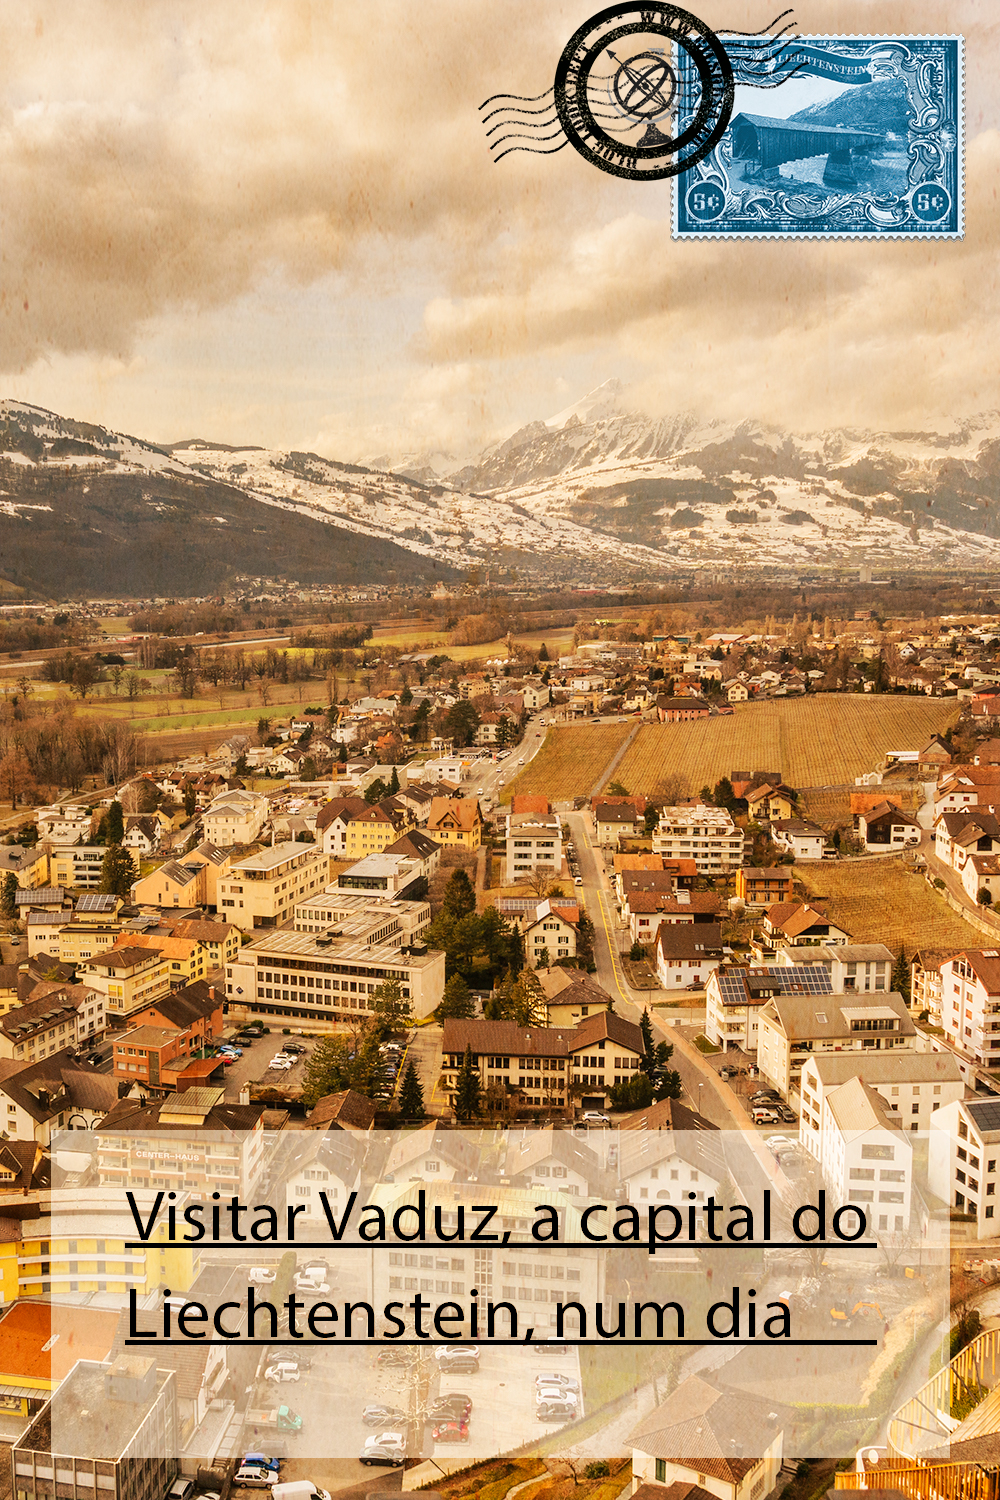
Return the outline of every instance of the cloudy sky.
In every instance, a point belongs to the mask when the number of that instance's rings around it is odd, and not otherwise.
[[[621,184],[571,152],[490,162],[477,106],[499,90],[535,95],[549,85],[564,42],[599,7],[594,0],[148,0],[0,0],[0,393],[163,442],[189,437],[301,447],[346,459],[439,447],[462,455],[525,421],[553,413],[613,376],[648,410],[767,420],[798,430],[838,424],[923,428],[1000,405],[997,393],[1000,122],[1000,19],[991,0],[803,0],[794,15],[801,33],[962,32],[967,44],[967,233],[963,243],[672,243],[669,183]],[[692,8],[712,27],[760,29],[783,7],[772,0],[702,0]]]

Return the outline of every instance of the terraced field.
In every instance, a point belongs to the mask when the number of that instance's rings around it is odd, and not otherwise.
[[[685,778],[693,792],[736,769],[780,769],[786,782],[796,788],[842,786],[863,773],[879,767],[886,750],[919,749],[959,718],[957,701],[911,697],[826,694],[736,706],[734,714],[688,723],[643,726],[615,774],[631,793],[655,792],[657,785],[673,774]]]
[[[990,945],[988,937],[956,914],[920,874],[907,869],[900,858],[889,856],[879,859],[796,865],[795,873],[812,899],[821,900],[823,910],[837,923],[842,924],[856,943],[883,942],[896,953],[902,943],[909,957],[915,948],[979,948]]]
[[[633,727],[631,722],[610,724],[570,725],[550,727],[542,748],[530,763],[502,792],[502,801],[508,801],[512,795],[523,793],[543,794],[554,802],[588,794],[596,784]]]

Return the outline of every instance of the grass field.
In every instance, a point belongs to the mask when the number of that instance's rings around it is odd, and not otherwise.
[[[823,695],[736,706],[735,714],[689,723],[644,726],[615,774],[631,793],[655,792],[657,784],[673,773],[686,778],[693,792],[736,769],[779,769],[787,783],[796,788],[842,785],[879,766],[887,749],[920,749],[930,737],[956,721],[961,710],[955,701],[896,696]]]
[[[513,794],[542,793],[554,802],[588,794],[612,760],[633,726],[624,723],[557,726],[549,729],[543,747],[528,766],[502,791],[501,800],[508,801]]]
[[[891,856],[876,860],[810,865],[798,863],[795,872],[811,898],[823,900],[823,907],[832,920],[843,925],[856,943],[883,942],[896,953],[902,943],[909,956],[915,948],[979,948],[988,943],[986,936],[951,910],[943,898],[928,885],[923,875],[907,870],[899,859]]]

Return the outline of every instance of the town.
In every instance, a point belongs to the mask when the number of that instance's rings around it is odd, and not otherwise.
[[[8,1444],[18,1500],[50,1496],[45,1459],[62,1453],[78,1487],[106,1477],[160,1500],[268,1486],[321,1496],[360,1484],[365,1465],[389,1467],[388,1484],[491,1499],[548,1474],[602,1500],[777,1500],[863,1486],[980,1497],[996,1487],[1000,1238],[994,1219],[1000,1150],[1000,642],[993,600],[931,616],[884,592],[863,608],[853,588],[775,591],[774,610],[749,622],[736,598],[541,602],[446,588],[416,612],[402,593],[318,599],[256,580],[235,606],[204,600],[5,608],[0,626],[0,1126],[0,1441]],[[655,1340],[610,1354],[587,1343],[583,1308],[624,1329],[645,1305],[711,1311],[713,1274],[740,1300],[834,1351],[807,1395],[772,1351],[734,1348],[719,1364]],[[289,1297],[319,1320],[336,1297],[458,1308],[450,1343],[305,1354],[291,1343]],[[221,1337],[196,1350],[158,1345],[154,1359],[128,1336],[196,1305]],[[415,1245],[330,1255],[359,1204],[383,1225],[422,1223]],[[245,1309],[259,1289],[275,1313],[272,1348],[229,1345],[222,1309]],[[532,1330],[544,1363],[476,1334],[475,1296]],[[612,1257],[594,1249],[611,1204],[632,1228]],[[737,1203],[746,1217],[717,1252],[719,1203]],[[543,1203],[557,1222],[544,1256],[530,1230]],[[154,1455],[135,1443],[149,1421],[174,1437]],[[107,1427],[89,1435],[75,1415],[100,1405]]]

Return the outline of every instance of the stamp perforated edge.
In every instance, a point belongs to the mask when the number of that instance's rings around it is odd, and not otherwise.
[[[683,176],[674,180],[671,213],[671,238],[678,242],[701,240],[731,241],[770,240],[823,240],[866,241],[902,240],[943,242],[965,240],[966,140],[965,115],[965,39],[963,34],[931,33],[904,34],[803,34],[794,40],[825,42],[939,41],[957,43],[957,125],[958,139],[956,145],[957,175],[957,226],[954,230],[940,231],[895,230],[887,231],[801,230],[779,229],[755,231],[743,230],[679,229],[679,192],[683,184]]]

